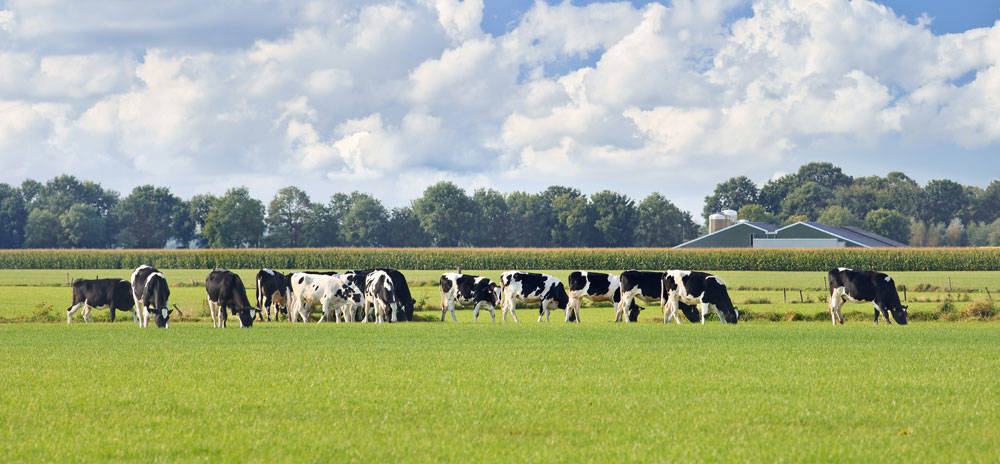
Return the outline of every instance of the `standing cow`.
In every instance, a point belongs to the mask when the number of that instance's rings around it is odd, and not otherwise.
[[[253,322],[260,311],[251,305],[246,295],[244,284],[238,275],[226,269],[214,269],[206,278],[206,290],[208,297],[208,303],[214,327],[225,329],[228,317],[227,310],[239,317],[241,327],[252,327]]]
[[[458,273],[445,273],[440,277],[441,309],[441,321],[445,320],[446,312],[450,312],[454,322],[458,322],[455,313],[455,303],[463,305],[474,304],[474,322],[477,321],[480,308],[482,305],[490,312],[491,318],[495,323],[495,308],[500,305],[500,287],[488,278]]]
[[[362,322],[367,322],[370,314],[370,308],[374,309],[376,323],[381,323],[388,319],[392,322],[399,322],[402,309],[392,278],[386,271],[376,270],[367,274],[365,289],[365,316]]]
[[[889,314],[901,325],[907,324],[908,306],[904,306],[900,301],[895,284],[891,277],[883,273],[871,271],[857,271],[846,268],[836,268],[829,271],[828,276],[830,295],[829,307],[833,324],[843,324],[843,317],[841,309],[845,301],[860,302],[871,302],[874,306],[874,323],[878,324],[880,311],[887,324],[891,325]]]
[[[663,272],[629,270],[622,273],[619,278],[622,297],[622,302],[616,307],[615,322],[621,322],[625,313],[625,308],[630,308],[629,313],[639,313],[632,308],[636,299],[648,303],[660,302],[662,295]],[[677,305],[689,321],[693,322],[700,319],[696,308],[680,301]],[[629,322],[636,322],[630,316],[624,319]]]
[[[289,286],[288,276],[280,272],[270,269],[264,268],[257,273],[256,280],[256,295],[257,307],[261,310],[257,313],[261,319],[266,315],[267,321],[271,321],[272,311],[274,315],[274,320],[277,321],[279,312],[283,312],[287,315],[287,298]]]
[[[153,315],[156,327],[169,328],[169,318],[174,310],[168,310],[169,288],[163,274],[152,266],[141,265],[133,273],[131,277],[131,284],[137,313],[142,312],[139,321],[140,327],[148,327],[149,316]]]
[[[668,323],[672,319],[681,324],[677,311],[681,303],[692,305],[697,305],[700,309],[700,322],[704,325],[704,319],[710,310],[714,312],[723,323],[737,324],[739,313],[737,308],[733,305],[724,282],[717,276],[697,271],[667,270],[662,277],[662,291],[661,302],[664,312],[664,323]]]
[[[529,303],[536,302],[540,303],[538,322],[541,322],[543,317],[549,322],[549,312],[554,309],[561,309],[566,310],[569,298],[565,290],[563,283],[553,276],[545,274],[516,271],[506,271],[501,276],[502,302],[502,315],[505,322],[507,313],[511,314],[515,322],[519,322],[516,313],[516,303],[521,302]]]
[[[304,322],[309,322],[309,315],[313,307],[318,305],[322,307],[323,316],[321,320],[328,320],[332,314],[336,322],[340,322],[340,315],[339,308],[350,307],[362,303],[361,298],[352,287],[346,274],[323,275],[319,274],[295,273],[288,276],[291,284],[290,301],[288,307],[290,322],[296,322],[300,316]],[[353,320],[353,311],[345,310],[344,321]]]
[[[622,299],[619,276],[597,272],[583,271],[575,271],[568,275],[569,297],[566,313],[566,322],[580,322],[580,310],[582,303],[582,298],[586,297],[593,302],[610,301],[614,304],[616,310]],[[635,321],[641,308],[633,301],[630,306],[629,316],[630,320]]]
[[[116,311],[133,311],[135,305],[130,284],[122,279],[95,279],[91,280],[79,279],[73,282],[72,293],[72,304],[67,310],[67,323],[71,323],[72,314],[83,307],[82,316],[85,322],[90,323],[90,309],[105,306],[109,306],[111,323],[115,321]]]

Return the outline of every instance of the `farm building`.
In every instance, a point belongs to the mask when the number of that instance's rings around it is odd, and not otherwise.
[[[798,222],[782,227],[770,224],[757,222],[739,221],[726,225],[724,220],[716,218],[716,223],[710,223],[710,233],[701,237],[678,245],[673,248],[811,248],[856,247],[870,248],[877,247],[904,247],[907,245],[857,227],[843,226],[832,226],[814,222]],[[718,227],[715,231],[713,226]]]

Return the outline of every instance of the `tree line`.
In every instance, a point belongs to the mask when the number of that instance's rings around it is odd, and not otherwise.
[[[468,246],[489,247],[585,247],[672,246],[699,236],[700,229],[691,216],[659,193],[650,194],[639,203],[624,195],[607,190],[588,196],[571,187],[552,186],[539,193],[515,192],[507,194],[491,189],[476,189],[471,195],[451,182],[440,182],[429,187],[407,206],[389,209],[373,196],[358,192],[334,194],[328,201],[316,201],[297,187],[284,187],[266,204],[252,197],[246,187],[231,188],[224,195],[198,194],[186,200],[174,195],[168,188],[149,185],[137,186],[126,196],[67,174],[43,183],[28,179],[18,187],[0,183],[0,248],[162,248],[166,246],[185,247],[322,247],[331,246],[376,247]]]
[[[802,165],[798,171],[769,181],[760,187],[745,176],[733,177],[717,185],[713,193],[705,198],[703,218],[725,209],[737,210],[741,219],[782,225],[802,221],[811,221],[840,226],[857,226],[913,246],[1000,246],[1000,181],[995,180],[985,188],[963,185],[947,179],[932,180],[923,186],[901,172],[892,172],[885,176],[851,177],[831,163],[815,162]]]

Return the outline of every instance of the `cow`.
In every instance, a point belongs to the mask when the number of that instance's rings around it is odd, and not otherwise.
[[[90,280],[78,279],[73,282],[72,289],[72,304],[67,310],[67,324],[71,323],[72,314],[83,307],[82,316],[85,322],[90,323],[90,309],[105,306],[109,306],[111,323],[115,321],[116,311],[133,311],[135,304],[129,282],[122,279],[96,279]]]
[[[725,282],[718,277],[704,272],[679,270],[669,270],[663,273],[661,303],[664,313],[664,323],[668,323],[672,319],[681,324],[677,311],[680,303],[696,305],[700,308],[699,316],[700,322],[704,325],[706,314],[712,309],[723,323],[737,324],[739,312],[730,299]]]
[[[454,309],[456,303],[463,305],[474,304],[474,322],[477,322],[480,306],[485,306],[490,313],[492,319],[495,323],[495,308],[500,305],[500,287],[489,278],[458,273],[445,273],[440,277],[441,309],[441,322],[445,320],[446,312],[450,312],[453,320],[457,322]]]
[[[878,324],[880,311],[887,324],[892,325],[889,313],[898,324],[907,325],[908,306],[904,306],[900,301],[895,284],[891,277],[883,273],[872,271],[857,271],[842,267],[829,270],[828,277],[830,295],[829,306],[833,325],[844,324],[841,309],[846,300],[854,302],[871,302],[874,306],[874,324]]]
[[[253,321],[261,310],[252,306],[248,300],[243,282],[237,274],[225,269],[215,269],[206,276],[205,286],[208,297],[208,304],[214,327],[225,329],[228,317],[227,310],[238,316],[240,321],[240,326],[245,328],[252,327]]]
[[[400,310],[397,316],[399,321],[412,321],[416,302],[412,297],[405,277],[400,271],[389,268],[376,268],[372,269],[346,271],[345,275],[351,276],[349,282],[355,287],[360,288],[363,292],[367,283],[367,275],[376,271],[383,271],[391,278],[394,291],[398,302],[400,306]],[[356,307],[359,311],[355,319],[366,320],[365,315],[368,305],[367,301],[363,301],[361,306]]]
[[[516,303],[521,302],[536,302],[540,303],[538,322],[541,322],[543,317],[549,322],[549,313],[553,308],[566,310],[569,298],[565,290],[563,283],[553,276],[545,274],[516,271],[506,271],[501,276],[502,302],[502,312],[504,323],[509,312],[512,316],[515,322],[519,322],[516,313]]]
[[[289,276],[291,288],[290,299],[288,306],[290,322],[296,322],[299,317],[308,322],[311,308],[319,304],[322,308],[323,315],[321,322],[329,319],[332,311],[334,311],[334,321],[340,323],[340,312],[336,309],[348,305],[361,304],[361,297],[351,287],[345,274],[324,275],[320,274],[294,273]],[[353,319],[353,310],[344,315],[345,322]]]
[[[272,310],[276,322],[280,311],[287,315],[287,299],[289,286],[288,277],[283,273],[270,269],[264,268],[257,273],[256,280],[256,296],[257,308],[259,308],[258,315],[262,321],[266,314],[267,321],[271,321]]]
[[[371,308],[375,309],[375,323],[381,323],[388,319],[392,322],[397,322],[404,310],[398,297],[392,277],[384,270],[375,270],[367,274],[365,288],[364,301],[365,313],[363,323],[368,321]]]
[[[629,270],[622,273],[619,278],[622,300],[616,307],[615,322],[621,322],[625,313],[625,308],[629,308],[629,315],[624,319],[628,322],[636,322],[637,318],[633,319],[630,314],[634,313],[638,316],[638,311],[632,308],[636,299],[647,303],[659,302],[662,296],[662,286],[663,272]],[[680,301],[678,306],[688,319],[693,322],[699,319],[696,308]]]
[[[616,308],[622,299],[619,277],[614,275],[587,271],[573,271],[569,276],[567,281],[569,288],[568,294],[569,298],[566,314],[566,322],[580,322],[580,310],[582,303],[582,298],[586,297],[593,302],[611,301]],[[633,321],[637,320],[638,312],[641,308],[632,301],[628,317]]]
[[[140,327],[148,327],[149,316],[153,314],[156,327],[169,328],[169,318],[174,310],[168,310],[169,288],[163,274],[152,266],[146,265],[141,265],[133,273],[131,277],[131,284],[137,313],[142,312],[139,321]]]

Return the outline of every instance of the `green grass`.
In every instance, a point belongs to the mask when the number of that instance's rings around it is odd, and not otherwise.
[[[713,271],[728,283],[733,301],[742,309],[759,312],[816,314],[827,310],[825,283],[825,273],[819,272]],[[55,313],[59,313],[69,305],[72,293],[67,283],[77,278],[114,277],[128,279],[132,270],[89,269],[85,270],[0,270],[0,319],[29,319],[39,305],[51,305]],[[954,299],[960,310],[970,301],[986,299],[985,288],[989,287],[993,293],[1000,293],[1000,276],[995,272],[921,272],[891,272],[898,283],[912,289],[924,287],[924,291],[909,291],[907,303],[913,311],[934,312],[944,299]],[[171,285],[171,302],[177,304],[188,317],[208,317],[203,284],[207,269],[163,269]],[[419,308],[439,313],[439,289],[436,284],[443,270],[405,270],[406,275]],[[584,321],[609,321],[613,317],[608,303],[584,307]],[[235,269],[246,284],[249,298],[253,299],[256,269]],[[465,272],[499,279],[500,270],[470,270]],[[869,304],[848,304],[846,311],[872,312]],[[543,270],[565,281],[571,270]],[[663,315],[654,304],[642,316],[647,319]],[[91,313],[95,320],[108,320],[107,311],[103,309]],[[471,311],[458,311],[460,320],[472,320]],[[523,306],[519,315],[538,315],[529,307]],[[954,292],[947,291],[949,278]],[[562,318],[561,313],[554,317]]]
[[[128,324],[0,324],[0,461],[345,461],[552,462],[801,461],[993,462],[1000,453],[999,323],[927,323],[891,328],[858,323],[836,328],[821,323],[720,325],[506,324],[299,325],[271,324],[249,329],[212,330],[205,324],[187,323],[168,330],[140,330]]]

